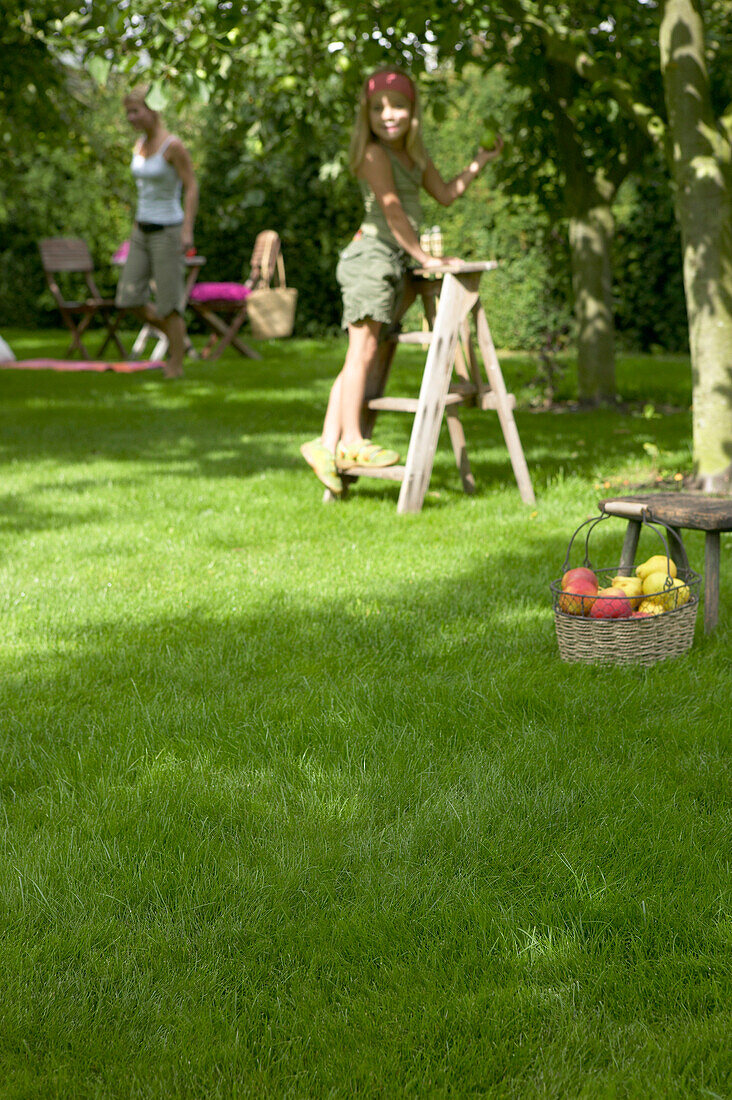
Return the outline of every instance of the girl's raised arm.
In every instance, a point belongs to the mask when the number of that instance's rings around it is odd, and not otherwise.
[[[481,147],[469,165],[460,173],[447,182],[443,179],[433,162],[428,158],[422,181],[424,189],[443,206],[449,206],[458,198],[463,195],[472,182],[480,173],[488,162],[496,158],[500,153],[503,147],[503,139],[498,135],[495,146],[489,150]]]

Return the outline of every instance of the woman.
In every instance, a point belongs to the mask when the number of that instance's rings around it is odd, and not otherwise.
[[[118,284],[116,303],[118,307],[132,309],[143,319],[162,331],[169,340],[168,358],[164,366],[164,377],[173,379],[182,375],[186,339],[184,278],[186,252],[193,247],[193,226],[198,203],[198,188],[190,156],[182,142],[166,130],[158,114],[146,102],[149,86],[141,86],[127,93],[124,102],[127,120],[141,135],[134,147],[131,167],[138,191],[138,200],[128,256]],[[149,303],[151,279],[155,284],[155,308]]]

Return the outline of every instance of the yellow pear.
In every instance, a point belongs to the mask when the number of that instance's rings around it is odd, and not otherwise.
[[[676,595],[673,586],[673,578],[664,572],[652,572],[643,580],[642,589],[645,596],[665,609],[675,606]]]
[[[664,571],[655,571],[647,575],[642,581],[642,592],[647,595],[661,592],[672,587],[674,578]]]
[[[612,581],[612,586],[620,588],[625,592],[629,599],[634,610],[636,609],[641,601],[643,593],[643,587],[641,579],[637,577],[617,576]]]
[[[665,573],[667,570],[673,578],[677,576],[677,567],[673,560],[663,555],[654,555],[636,568],[636,575],[643,580],[651,573],[663,571]]]
[[[666,609],[662,604],[658,604],[651,599],[646,598],[639,605],[638,611],[642,613],[653,615],[663,614]]]
[[[673,580],[674,587],[673,591],[669,594],[672,598],[672,607],[679,607],[687,603],[690,598],[690,589],[688,585],[678,577]]]

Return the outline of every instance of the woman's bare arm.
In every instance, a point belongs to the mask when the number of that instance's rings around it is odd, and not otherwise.
[[[170,144],[165,152],[166,158],[173,166],[181,179],[183,187],[183,203],[184,219],[181,231],[182,245],[184,250],[192,247],[194,238],[193,228],[198,205],[199,190],[190,156],[186,148],[180,140],[176,138]]]

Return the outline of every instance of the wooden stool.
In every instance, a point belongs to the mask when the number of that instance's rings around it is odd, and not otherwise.
[[[660,493],[600,500],[601,511],[629,519],[621,555],[620,572],[630,572],[633,565],[641,528],[640,516],[644,513],[649,521],[657,520],[668,525],[678,536],[677,551],[682,560],[676,564],[687,568],[688,562],[680,531],[684,529],[705,531],[704,602],[704,630],[707,634],[715,630],[718,620],[720,548],[720,533],[732,531],[732,497],[714,497],[690,493]]]
[[[469,493],[475,490],[462,424],[457,414],[458,406],[469,405],[497,412],[523,503],[535,504],[535,497],[513,414],[516,399],[507,391],[479,294],[481,274],[498,266],[495,262],[475,262],[446,267],[439,280],[427,280],[427,272],[417,270],[403,305],[402,314],[418,293],[422,296],[431,331],[402,334],[386,341],[368,383],[362,422],[363,437],[369,438],[379,411],[412,412],[414,421],[405,465],[382,468],[353,467],[344,478],[346,485],[355,477],[374,477],[402,482],[397,509],[398,513],[417,512],[421,509],[430,479],[442,420],[444,414],[464,490]],[[397,343],[413,343],[429,345],[419,398],[383,396]],[[474,317],[478,345],[485,369],[482,374],[470,335],[470,315]]]

